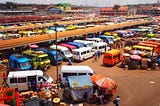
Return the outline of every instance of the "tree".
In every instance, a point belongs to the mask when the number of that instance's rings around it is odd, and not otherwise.
[[[17,5],[13,2],[8,2],[8,0],[5,4],[5,6],[9,9],[13,9],[17,8]]]

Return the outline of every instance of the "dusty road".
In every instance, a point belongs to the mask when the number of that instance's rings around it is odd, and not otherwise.
[[[73,65],[87,65],[94,69],[95,72],[97,73],[104,74],[104,75],[109,77],[116,81],[118,86],[117,91],[118,92],[114,95],[116,96],[118,95],[121,97],[120,106],[159,106],[160,104],[160,71],[155,71],[137,70],[127,70],[120,68],[116,66],[112,67],[109,67],[103,66],[102,61],[102,57],[104,56],[101,56],[98,60],[97,62],[93,62],[94,59],[92,58],[80,63],[73,63]],[[47,72],[47,74],[51,76],[55,79],[56,79],[56,67],[54,66],[52,67]],[[115,105],[111,102],[112,103],[107,104],[107,106],[113,106]],[[63,65],[67,64],[67,62],[63,62]],[[59,67],[59,74],[60,72],[60,65]]]
[[[112,67],[107,67],[102,65],[102,57],[104,56],[101,56],[98,60],[97,62],[92,61],[95,60],[92,58],[80,63],[73,63],[73,65],[87,65],[91,67],[96,73],[104,74],[106,76],[111,78],[116,81],[117,85],[118,85],[117,92],[115,95],[115,96],[119,95],[121,97],[120,106],[160,106],[160,71],[155,71],[137,70],[125,70],[116,66]],[[51,66],[51,67],[47,72],[47,74],[51,76],[55,79],[56,79],[56,68],[55,66]],[[106,106],[113,106],[115,105],[111,102]],[[63,62],[63,65],[67,64],[67,62]],[[62,66],[59,66],[59,74],[60,72],[60,67]],[[1,78],[0,76],[0,81],[2,81],[2,77]],[[0,73],[1,75],[2,76],[2,70]],[[150,83],[150,82],[154,82],[155,83]]]

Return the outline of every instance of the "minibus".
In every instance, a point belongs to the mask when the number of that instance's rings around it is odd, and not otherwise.
[[[78,48],[84,47],[86,46],[82,43],[76,42],[68,42],[66,43],[77,47]]]
[[[137,50],[141,51],[145,53],[152,52],[153,51],[153,47],[149,47],[145,46],[134,45],[132,48],[132,50]]]
[[[158,46],[160,49],[160,43],[154,42],[152,41],[148,41],[144,43],[149,44],[159,45]]]
[[[73,55],[73,50],[76,49],[76,46],[71,45],[69,44],[63,43],[58,45],[61,45],[59,46],[67,47],[70,51]]]
[[[39,86],[41,81],[43,81],[43,83],[48,82],[48,83],[52,83],[53,81],[53,79],[49,76],[45,74],[46,73],[40,70],[28,70],[24,71],[10,71],[7,78],[8,84],[10,88],[18,88],[19,92],[20,91],[32,90],[30,89],[31,87],[30,83],[33,81],[35,81],[37,87]]]
[[[149,39],[147,38],[143,37],[145,38],[139,37],[141,38],[136,38],[140,44],[141,43],[145,42]]]
[[[111,45],[115,43],[114,42],[112,38],[104,35],[99,35],[98,37],[100,38],[105,42]]]
[[[99,43],[95,43],[93,49],[96,51],[101,51],[99,52],[103,53],[108,50],[110,49],[107,44],[106,42],[97,42]]]
[[[29,60],[30,58],[31,63],[34,68],[39,69],[45,70],[47,70],[45,69],[50,67],[50,60],[48,54],[47,54],[42,51],[27,50],[23,51],[22,50],[22,54],[23,56],[28,58]]]
[[[87,41],[93,41],[98,42],[102,42],[104,41],[100,38],[86,38]]]
[[[160,38],[152,38],[147,41],[150,41],[160,43]]]
[[[89,47],[93,48],[93,47],[95,43],[94,41],[90,41],[80,40],[75,40],[72,42],[78,42],[83,44],[87,47]]]
[[[75,64],[74,66],[62,65],[61,70],[61,76],[62,84],[66,84],[68,81],[67,77],[70,76],[75,76],[86,75],[90,75],[90,76],[94,74],[94,72],[92,68],[88,66],[82,65],[76,66]]]
[[[93,57],[94,53],[95,52],[91,50],[93,49],[89,47],[84,47],[80,48],[73,50],[73,60],[81,62],[79,61],[83,61],[89,58]]]
[[[36,50],[41,51],[42,51],[47,54],[48,54],[51,64],[53,65],[62,64],[63,59],[58,51],[45,48],[39,48]],[[57,64],[56,63],[57,61]]]
[[[153,48],[154,52],[158,51],[160,49],[158,45],[152,44],[142,43],[140,43],[137,45],[149,47]]]
[[[23,31],[22,34],[23,37],[31,37],[37,35],[37,32],[27,31]]]
[[[104,53],[103,60],[103,64],[110,66],[111,66],[115,65],[121,61],[123,57],[121,51],[116,49],[112,49],[112,50],[107,51]]]
[[[115,30],[117,31],[113,31],[118,34],[118,36],[122,38],[128,37],[132,36],[125,30]]]
[[[57,45],[57,49],[64,60],[67,60],[71,59],[73,55],[72,54],[67,47],[62,47],[64,46]],[[54,50],[56,50],[56,45],[51,45],[50,48]]]
[[[10,66],[11,69],[14,70],[27,70],[31,69],[32,66],[30,62],[29,58],[25,57],[20,54],[16,54],[18,53],[14,54],[11,54],[9,58]]]

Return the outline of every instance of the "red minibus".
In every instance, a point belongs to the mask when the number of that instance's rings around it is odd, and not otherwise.
[[[72,53],[74,52],[72,51],[78,47],[68,44],[64,43],[58,45],[61,45],[59,46],[67,47],[71,52]]]

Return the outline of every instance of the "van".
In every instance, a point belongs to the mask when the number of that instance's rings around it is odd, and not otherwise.
[[[103,53],[108,50],[110,49],[107,43],[105,42],[98,42],[97,44],[96,42],[93,48],[95,51],[101,51],[99,52]]]
[[[58,51],[45,48],[39,48],[36,50],[41,51],[42,51],[47,54],[48,54],[50,61],[52,65],[55,65],[62,64],[63,59]],[[57,60],[56,61],[56,59],[57,59]],[[56,63],[57,61],[57,64]]]
[[[89,47],[93,48],[93,47],[95,43],[94,41],[90,41],[82,40],[74,40],[74,42],[78,42],[84,44],[86,46],[84,47]]]
[[[68,59],[72,58],[73,55],[72,54],[67,47],[65,47],[57,45],[57,49],[60,54],[64,60],[70,60]],[[56,45],[52,45],[51,47],[50,45],[50,48],[56,50]]]
[[[24,37],[31,37],[37,35],[37,32],[27,31],[23,31],[22,33]]]
[[[80,48],[73,50],[73,60],[81,62],[79,61],[83,61],[89,58],[93,57],[94,53],[94,52],[91,47],[83,47],[81,48]]]
[[[22,55],[30,59],[31,63],[34,68],[42,70],[40,69],[45,70],[47,70],[45,69],[50,67],[50,60],[48,54],[47,54],[42,51],[27,50],[26,50],[22,52]]]
[[[156,52],[160,49],[158,45],[152,44],[142,43],[137,44],[141,46],[149,47],[153,48],[153,51]]]
[[[44,84],[45,82],[52,83],[53,81],[53,80],[50,76],[46,75],[43,71],[39,70],[28,70],[24,71],[10,71],[7,78],[8,83],[9,87],[14,88],[18,88],[19,91],[22,91],[31,90],[31,85],[29,84],[33,81],[37,82],[36,83],[36,86],[39,87],[41,81],[43,80]]]
[[[152,38],[148,40],[148,41],[160,43],[160,38]]]
[[[79,66],[72,66],[62,65],[61,70],[61,76],[62,84],[64,85],[68,83],[68,81],[67,77],[72,76],[88,75],[90,75],[90,76],[94,74],[94,73],[93,69],[88,66],[83,66],[85,65]]]
[[[86,38],[87,41],[93,41],[98,42],[102,42],[104,41],[100,38]]]
[[[121,61],[123,57],[121,51],[116,49],[111,49],[113,50],[106,51],[104,54],[103,60],[103,64],[111,66],[115,65]]]
[[[10,54],[9,60],[10,64],[10,68],[13,70],[28,70],[32,67],[30,61],[27,57],[25,57],[20,54],[12,54],[11,56]]]
[[[100,38],[105,42],[110,45],[114,44],[114,42],[112,38],[104,35],[99,35],[98,37]]]
[[[113,31],[117,34],[118,34],[118,36],[122,38],[128,37],[132,36],[125,30],[115,30],[117,31]]]
[[[73,50],[76,49],[76,46],[71,45],[64,43],[58,44],[61,46],[66,47],[71,51],[69,52],[73,53]]]
[[[153,51],[153,47],[149,47],[145,46],[134,45],[132,48],[132,50],[138,50],[144,53],[152,52]]]
[[[85,44],[77,42],[68,42],[66,43],[77,47],[78,48],[85,47]]]

